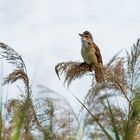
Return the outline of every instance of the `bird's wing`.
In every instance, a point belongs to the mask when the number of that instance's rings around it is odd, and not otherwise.
[[[100,51],[100,50],[96,44],[94,43],[93,42],[93,46],[95,50],[95,54],[97,57],[99,63],[103,64],[102,57]]]

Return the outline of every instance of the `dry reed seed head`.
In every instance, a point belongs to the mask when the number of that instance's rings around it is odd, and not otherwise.
[[[131,47],[131,51],[130,52],[126,51],[127,55],[126,54],[127,62],[127,66],[128,82],[130,83],[129,87],[131,87],[131,89],[139,86],[140,69],[140,41],[139,38],[136,44],[135,44]],[[131,80],[133,80],[133,84],[131,84]]]
[[[133,64],[134,66],[138,60],[138,59],[140,56],[140,40],[138,39],[136,44],[133,44],[132,48],[131,46],[131,50],[130,54],[127,50],[126,54],[127,52],[127,59],[128,57],[127,61],[128,59],[128,64],[131,65]]]
[[[108,84],[112,85],[114,88],[119,89],[120,87],[121,86],[124,90],[127,89],[128,85],[126,77],[126,72],[124,66],[125,62],[123,58],[118,58],[120,59],[116,59],[115,63],[114,63],[108,67],[105,68],[105,78]]]
[[[65,78],[64,83],[67,83],[68,87],[70,85],[72,81],[78,78],[80,78],[90,71],[91,68],[90,65],[86,64],[87,63],[83,63],[68,61],[70,62],[65,62],[57,64],[55,68],[56,73],[59,78],[60,73],[61,75],[64,74]]]
[[[70,131],[71,134],[71,131],[75,131],[75,129],[74,129],[78,122],[77,121],[76,116],[75,118],[76,114],[73,111],[72,107],[71,106],[67,100],[62,96],[55,92],[51,90],[51,95],[50,95],[52,99],[51,101],[54,101],[52,102],[54,103],[49,105],[50,106],[54,104],[56,106],[52,108],[55,108],[54,113],[55,117],[54,117],[55,124],[54,124],[58,129],[58,127],[61,128],[57,131],[60,137],[61,140],[61,136],[68,133],[68,131]],[[42,99],[38,101],[39,103],[44,104],[44,109],[49,109],[47,101],[45,100],[49,98],[48,97],[46,98],[40,98]],[[46,89],[46,93],[48,93],[48,88],[47,88],[43,86],[39,87],[42,88],[43,88],[42,91],[44,93]],[[46,113],[45,112],[51,113],[53,111],[51,110],[49,111],[42,111],[42,112]],[[41,109],[40,104],[37,108],[40,110]],[[70,123],[71,127],[71,130],[69,130],[69,123]],[[69,119],[69,114],[71,119],[70,121]],[[45,120],[44,122],[41,123],[44,124]],[[45,104],[43,103],[44,101],[45,103]],[[63,132],[63,133],[62,135],[62,130]],[[39,112],[40,112],[40,111],[36,111]],[[38,115],[40,116],[39,113]],[[43,113],[42,115],[44,116]],[[53,115],[52,113],[51,116]],[[51,117],[52,118],[53,120],[53,117]]]
[[[124,68],[124,59],[122,58],[118,58],[120,59],[115,59],[114,62],[109,65],[107,66],[109,67],[104,67],[104,73],[105,79],[105,83],[100,84],[96,83],[94,77],[93,78],[90,90],[89,90],[87,95],[85,99],[85,101],[88,105],[91,104],[93,104],[91,103],[96,101],[94,100],[98,100],[96,99],[101,97],[98,95],[103,95],[98,93],[101,93],[106,89],[115,91],[113,90],[118,91],[119,91],[118,96],[120,92],[121,94],[123,90],[124,91],[126,91],[128,89],[128,85],[127,81],[128,82],[125,76],[126,76],[126,72]],[[111,96],[110,97],[117,95],[115,93],[115,95],[110,93]],[[109,98],[109,97],[110,96],[106,97]],[[104,95],[103,97],[105,97]],[[102,97],[101,98],[102,100]]]
[[[19,54],[13,49],[7,45],[3,43],[0,43],[1,53],[0,51],[1,58],[3,58],[9,63],[14,64],[12,65],[16,66],[17,69],[26,69],[25,66],[24,62],[21,56],[19,55],[21,54]]]
[[[29,81],[27,74],[25,73],[23,69],[19,69],[17,70],[16,70],[11,73],[5,78],[4,79],[3,85],[10,83],[13,83],[17,81],[18,80],[24,80],[22,81],[26,84],[24,85],[28,85]]]
[[[0,46],[2,49],[6,49],[6,45],[4,43],[0,42]]]
[[[70,61],[71,62],[63,62],[56,65],[55,70],[58,77],[60,78],[59,74],[60,75],[61,74],[62,75],[63,73],[65,78],[64,83],[66,83],[68,87],[71,83],[73,81],[76,79],[80,78],[86,74],[87,73],[91,71],[91,66],[85,63],[74,62]],[[114,61],[110,66],[103,68],[104,70],[102,71],[102,75],[100,78],[100,74],[98,78],[101,79],[105,79],[102,81],[106,80],[106,82],[111,82],[115,87],[115,84],[116,82],[121,84],[122,85],[126,85],[125,74],[124,66],[124,62],[123,58],[116,58],[118,59],[114,59]],[[94,65],[93,70],[95,70],[96,66],[95,67]],[[100,84],[104,84],[104,81],[103,83]],[[103,76],[104,74],[104,78]]]
[[[111,89],[120,90],[120,88],[124,90],[127,88],[127,81],[125,77],[126,75],[124,67],[124,58],[115,58],[111,64],[107,67],[102,68],[104,69],[104,73],[105,83],[103,83],[97,84],[96,88],[92,88],[97,90],[93,93],[95,94],[101,91],[102,89],[107,88]],[[64,82],[65,83],[66,83],[68,87],[71,83],[73,81],[78,78],[80,78],[86,74],[86,73],[90,72],[91,68],[91,66],[85,63],[74,62],[70,61],[71,62],[67,62],[59,63],[55,68],[56,72],[59,78],[59,73],[64,74],[65,79]],[[94,77],[92,82],[94,83],[92,86],[96,84],[94,82],[95,78]],[[93,71],[95,69],[94,67]]]
[[[10,112],[14,109],[12,108],[17,108],[15,107],[20,105],[20,101],[19,103],[18,99],[11,99],[9,100],[8,100],[5,106],[6,106],[6,109],[8,113],[12,113]]]

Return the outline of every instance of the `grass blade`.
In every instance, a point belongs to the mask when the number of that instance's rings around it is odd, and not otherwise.
[[[109,111],[111,119],[112,126],[114,130],[116,140],[120,140],[119,134],[116,126],[115,117],[114,116],[109,102],[107,98],[108,108],[109,106]]]
[[[108,139],[109,140],[113,140],[113,139],[110,135],[105,129],[102,125],[98,120],[90,111],[78,98],[71,92],[72,94],[77,100],[87,111],[93,118],[95,121],[99,126],[104,133]]]

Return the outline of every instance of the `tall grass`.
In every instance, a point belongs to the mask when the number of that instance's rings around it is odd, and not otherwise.
[[[139,137],[140,127],[140,86],[139,82],[140,68],[140,40],[138,39],[136,43],[131,48],[130,52],[126,51],[126,56],[122,56],[118,53],[104,66],[105,82],[97,84],[94,77],[94,73],[90,73],[90,67],[87,63],[73,62],[63,62],[58,64],[55,68],[57,76],[60,78],[60,73],[64,75],[65,78],[64,83],[69,87],[73,81],[86,75],[88,75],[91,80],[91,85],[85,98],[83,102],[78,99],[76,95],[72,93],[73,95],[81,105],[82,107],[80,114],[82,115],[82,120],[78,117],[69,103],[62,95],[44,86],[39,85],[39,94],[42,94],[43,98],[34,98],[31,87],[30,81],[28,76],[27,69],[25,63],[20,55],[13,49],[4,43],[0,43],[0,47],[1,51],[0,54],[2,59],[6,61],[14,67],[13,71],[4,78],[2,85],[15,83],[16,81],[21,80],[23,83],[23,92],[18,97],[14,99],[10,99],[4,103],[6,112],[3,111],[3,105],[1,101],[0,116],[0,140],[30,140],[35,139],[34,135],[40,136],[45,140],[81,140],[82,138],[78,135],[78,131],[83,127],[83,133],[82,135],[89,139],[93,139],[124,140],[136,140],[140,139]],[[125,108],[121,105],[120,101],[125,101]],[[5,114],[6,118],[3,117],[4,112]]]
[[[17,81],[18,80],[22,80],[24,84],[24,89],[25,89],[24,93],[24,97],[22,103],[19,103],[19,105],[16,109],[13,115],[11,127],[12,127],[10,134],[9,139],[15,140],[19,140],[21,137],[21,129],[24,128],[24,132],[23,134],[25,139],[29,139],[30,135],[29,137],[29,110],[31,102],[31,98],[30,100],[31,94],[29,82],[29,78],[28,78],[26,66],[22,58],[17,52],[7,45],[3,43],[0,43],[1,53],[1,58],[5,59],[6,61],[14,66],[14,70],[6,77],[4,79],[3,85],[10,83],[13,83]],[[22,115],[21,113],[22,111]],[[16,124],[16,128],[15,126]]]
[[[18,94],[20,95],[15,99],[11,99],[7,101],[9,102],[4,103],[5,105],[6,114],[6,118],[4,121],[2,116],[0,122],[1,125],[0,130],[1,137],[0,139],[5,140],[30,140],[35,139],[34,136],[37,133],[38,136],[42,135],[42,139],[47,140],[51,140],[62,139],[60,140],[73,139],[73,140],[77,138],[75,138],[78,126],[75,128],[74,127],[78,121],[74,112],[72,108],[68,102],[59,94],[42,86],[39,86],[40,92],[41,93],[45,92],[48,95],[51,91],[51,96],[55,94],[54,98],[49,96],[47,96],[43,98],[35,98],[33,97],[29,79],[27,71],[26,66],[21,56],[13,49],[7,45],[3,43],[0,43],[1,52],[0,53],[2,59],[5,60],[14,67],[14,70],[6,77],[5,77],[2,85],[11,84],[19,80],[23,82],[24,86],[22,88],[25,90],[21,90],[18,92],[22,91],[22,94]],[[1,109],[1,114],[4,113]],[[71,124],[74,123],[74,126]],[[57,94],[57,98],[55,97]],[[72,128],[71,130],[68,128]],[[75,121],[76,123],[72,122]],[[54,109],[57,108],[57,110]],[[65,103],[65,108],[64,106]],[[4,125],[7,124],[9,125]]]
[[[138,39],[136,43],[131,48],[130,52],[126,51],[126,56],[119,56],[118,52],[104,67],[105,79],[105,83],[99,84],[97,85],[93,74],[92,77],[92,82],[91,87],[88,92],[83,104],[77,97],[75,97],[78,101],[87,111],[85,118],[84,126],[86,130],[88,127],[88,133],[90,138],[93,139],[98,135],[100,140],[100,136],[104,136],[105,139],[126,140],[131,140],[140,139],[139,132],[140,134],[139,109],[139,105],[140,99],[139,101],[140,83],[139,85],[140,77],[139,79],[140,71],[140,40]],[[86,74],[90,73],[88,64],[80,65],[82,64],[78,62],[64,62],[58,64],[55,68],[59,78],[59,73],[64,74],[65,78],[65,83],[69,86],[74,79],[80,78]],[[118,101],[111,103],[117,98],[121,99],[121,101],[125,101],[125,106],[128,109],[124,109]],[[113,136],[111,135],[111,131],[115,135]],[[97,125],[97,127],[92,127]]]

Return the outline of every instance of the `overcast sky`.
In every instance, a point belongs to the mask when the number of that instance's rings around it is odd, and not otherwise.
[[[68,97],[68,95],[72,103],[73,99],[67,91],[66,87],[63,86],[63,81],[59,81],[55,74],[54,69],[55,65],[60,62],[72,60],[73,61],[82,61],[80,53],[81,45],[80,38],[77,34],[89,29],[93,35],[94,40],[100,49],[102,54],[104,63],[106,63],[110,60],[112,56],[120,50],[129,48],[132,44],[136,42],[137,38],[140,37],[140,0],[0,0],[0,41],[6,43],[21,54],[26,63],[32,84],[33,90],[37,84],[41,84],[63,94],[63,96]],[[84,97],[89,87],[91,79],[90,80],[88,76],[80,80],[76,80],[71,86],[71,90],[80,98]]]

